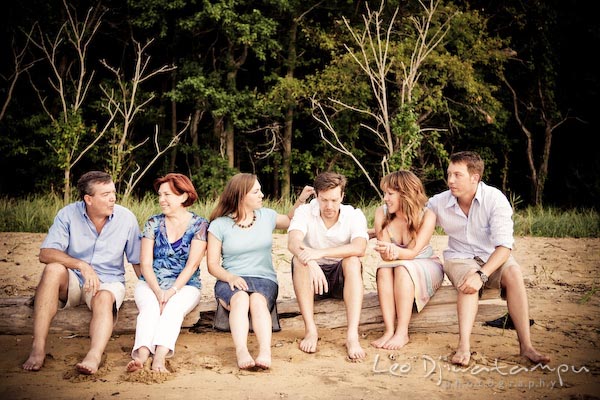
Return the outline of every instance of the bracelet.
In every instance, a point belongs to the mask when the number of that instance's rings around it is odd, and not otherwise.
[[[174,285],[170,288],[174,290],[176,294],[179,292],[179,289],[175,286]]]

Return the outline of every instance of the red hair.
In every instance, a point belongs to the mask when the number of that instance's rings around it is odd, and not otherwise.
[[[186,176],[182,174],[176,173],[170,173],[165,176],[158,178],[154,182],[154,189],[158,192],[159,187],[164,183],[168,183],[171,189],[176,195],[180,195],[185,193],[189,196],[181,205],[185,207],[188,207],[194,203],[198,198],[197,193],[190,179]]]

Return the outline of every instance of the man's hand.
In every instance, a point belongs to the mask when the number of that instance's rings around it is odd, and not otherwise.
[[[475,268],[465,275],[462,282],[458,285],[457,289],[465,294],[471,294],[476,293],[480,290],[483,285],[480,277],[477,273]]]
[[[300,248],[301,250],[297,257],[303,264],[308,264],[310,260],[311,261],[314,261],[319,259],[323,257],[322,252],[319,250],[308,247],[301,245]]]
[[[323,271],[318,264],[314,261],[309,261],[306,266],[309,270],[310,280],[312,283],[315,294],[322,295],[328,292],[329,290],[328,286],[328,282],[325,276]]]
[[[79,265],[79,269],[84,279],[84,283],[83,288],[85,292],[91,292],[92,296],[96,294],[99,289],[100,285],[100,281],[95,271],[92,266],[82,261]]]

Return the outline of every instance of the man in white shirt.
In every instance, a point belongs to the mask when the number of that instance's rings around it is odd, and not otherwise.
[[[316,177],[314,183],[315,198],[308,204],[300,206],[296,211],[288,229],[288,247],[293,256],[292,269],[294,289],[305,326],[305,335],[299,346],[302,351],[313,354],[317,349],[318,332],[314,319],[314,300],[325,296],[344,299],[347,316],[347,337],[346,346],[349,359],[353,361],[361,361],[367,356],[360,344],[358,331],[364,288],[362,278],[362,266],[360,257],[364,256],[368,240],[367,225],[366,219],[361,210],[348,205],[342,204],[346,182],[345,176],[332,172],[325,172]]]
[[[479,292],[484,288],[501,288],[506,294],[508,309],[519,339],[520,347],[520,354],[535,363],[546,363],[551,360],[548,356],[540,353],[534,348],[531,341],[527,295],[520,267],[511,254],[514,242],[513,235],[512,207],[502,192],[481,182],[484,169],[484,163],[480,156],[473,152],[460,152],[452,155],[448,169],[448,182],[449,190],[432,197],[426,206],[436,213],[437,225],[441,226],[449,237],[448,248],[444,252],[444,271],[458,291],[457,308],[459,327],[459,341],[457,350],[452,359],[452,363],[467,366],[470,360],[470,337],[478,308]]]

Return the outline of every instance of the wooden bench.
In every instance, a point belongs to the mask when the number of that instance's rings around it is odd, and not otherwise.
[[[458,332],[458,325],[456,307],[457,292],[452,286],[442,286],[431,299],[421,313],[413,313],[409,328],[410,332]],[[33,311],[31,298],[18,297],[0,298],[0,334],[31,334],[33,326]],[[53,333],[87,335],[91,313],[83,306],[58,312],[49,331]],[[343,301],[328,299],[315,302],[315,321],[319,327],[330,328],[346,327],[346,313]],[[481,322],[496,319],[505,314],[507,310],[505,301],[501,299],[499,290],[486,290],[480,302],[476,321]],[[182,329],[193,328],[197,330],[212,329],[212,321],[216,308],[215,300],[201,302],[185,319],[182,325]],[[383,327],[383,322],[376,292],[367,292],[364,297],[360,323],[363,330],[376,329]],[[303,329],[303,322],[295,298],[278,300],[278,310],[282,329]],[[134,333],[138,311],[134,301],[127,298],[119,311],[119,318],[113,332],[115,334]]]

